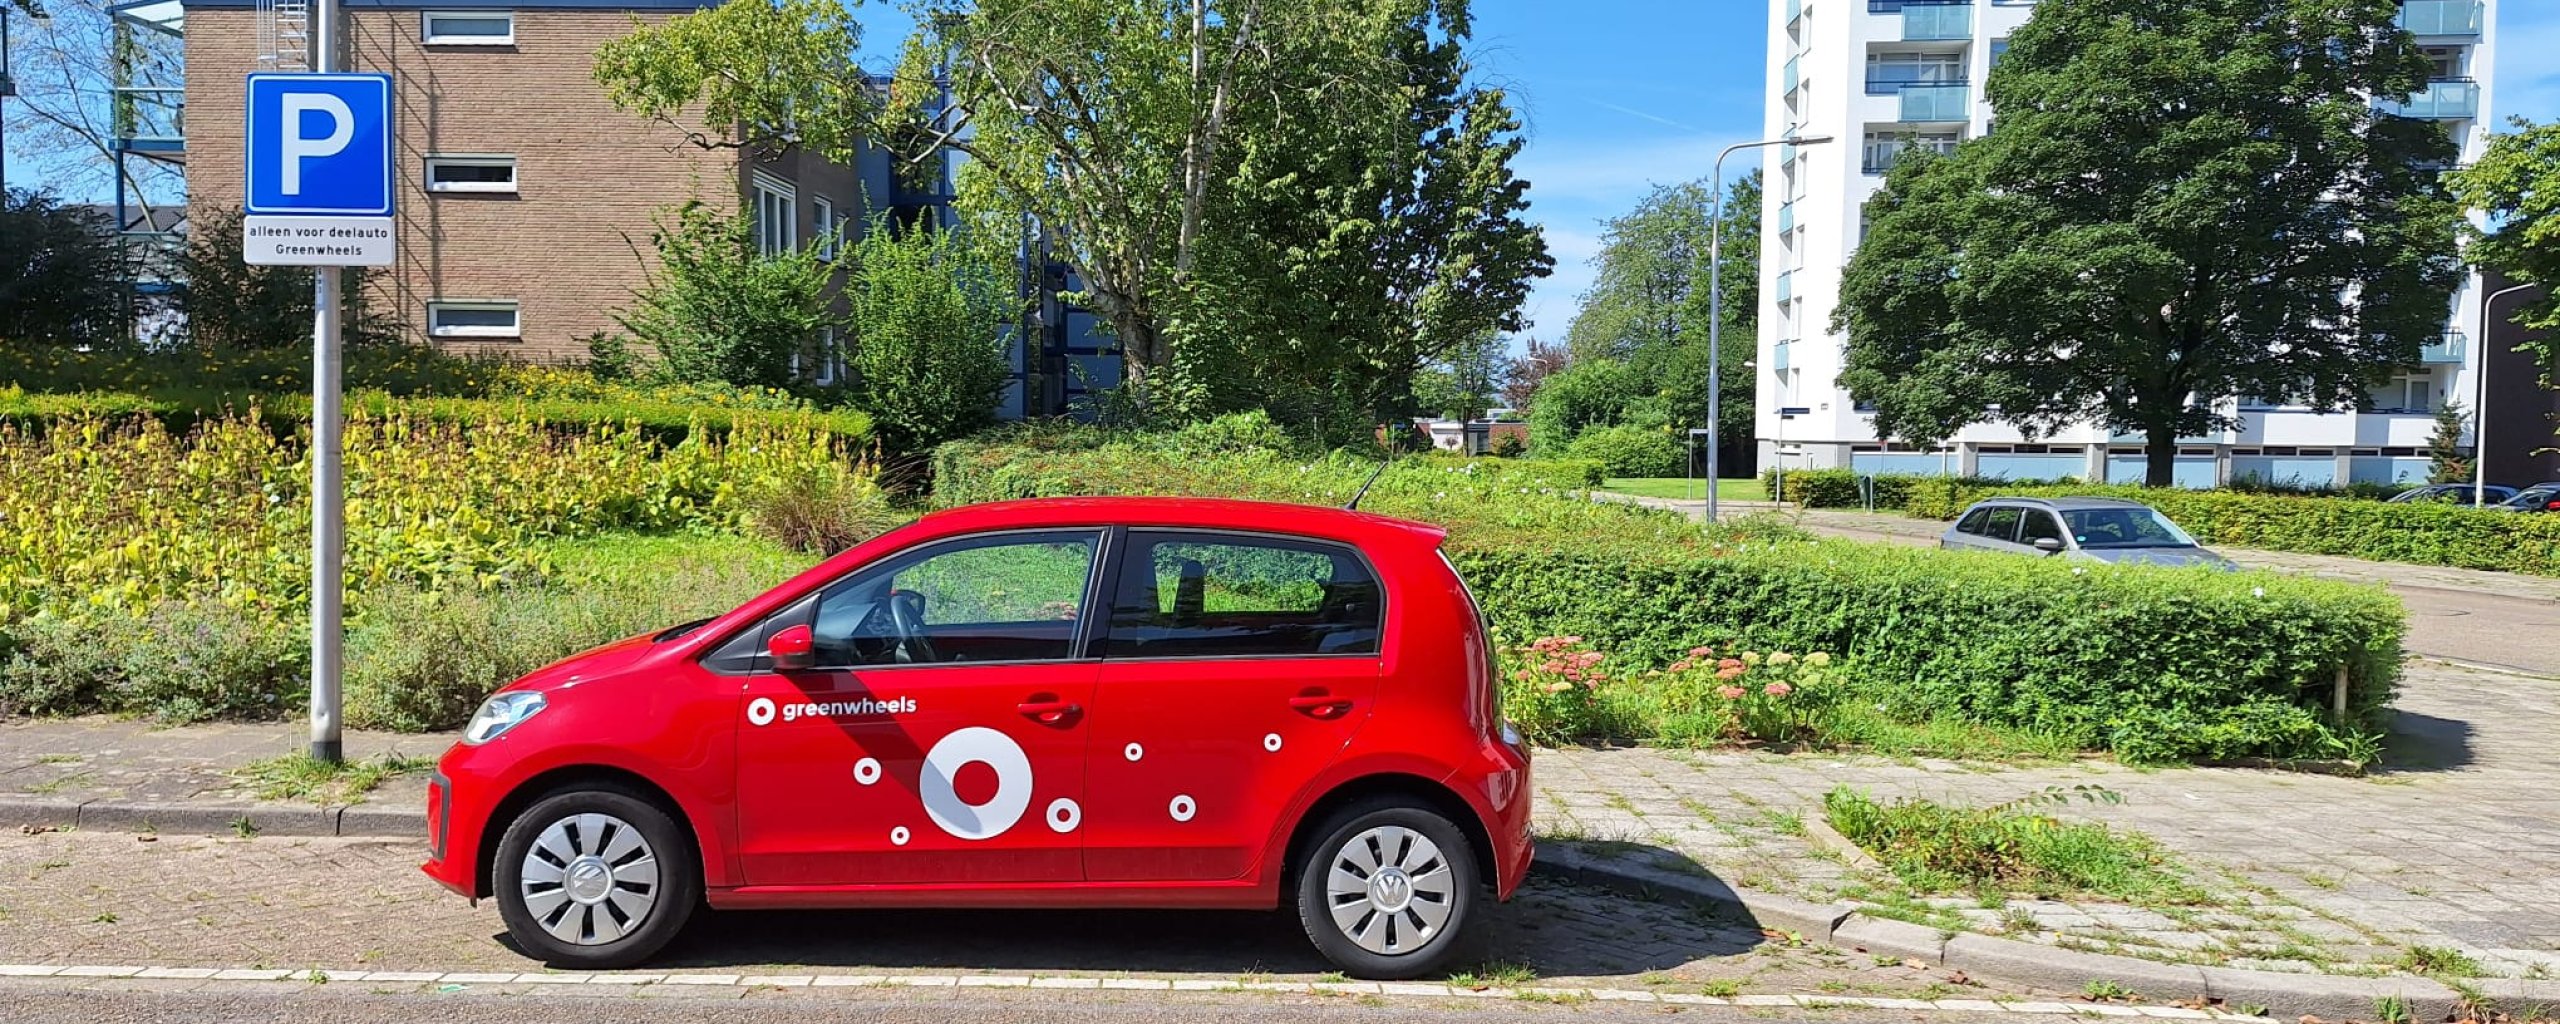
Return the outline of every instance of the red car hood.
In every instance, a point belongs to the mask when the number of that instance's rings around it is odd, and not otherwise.
[[[506,687],[505,691],[534,691],[548,693],[582,681],[612,674],[639,660],[655,647],[655,633],[634,636],[570,656],[527,674]]]

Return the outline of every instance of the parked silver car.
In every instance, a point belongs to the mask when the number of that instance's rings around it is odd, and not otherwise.
[[[2192,537],[2156,510],[2137,502],[2107,498],[1991,498],[1972,505],[1940,538],[1941,548],[1986,550],[2048,557],[2059,556],[2107,562],[2237,569],[2238,565],[2198,545]]]

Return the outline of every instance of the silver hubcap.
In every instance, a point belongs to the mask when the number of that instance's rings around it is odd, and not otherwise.
[[[1328,871],[1327,900],[1330,915],[1342,933],[1368,952],[1384,955],[1403,955],[1421,949],[1439,935],[1456,905],[1455,878],[1441,850],[1424,835],[1402,826],[1384,825],[1357,834],[1335,852]]]
[[[575,945],[600,945],[615,942],[641,927],[653,908],[661,884],[654,852],[636,827],[611,815],[588,813],[560,819],[542,832],[529,849],[521,865],[521,894],[528,913],[553,937]]]

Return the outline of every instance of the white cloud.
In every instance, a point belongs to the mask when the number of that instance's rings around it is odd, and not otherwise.
[[[1639,138],[1593,146],[1583,139],[1534,138],[1518,160],[1518,174],[1530,183],[1531,216],[1545,227],[1549,249],[1557,264],[1553,275],[1539,282],[1524,306],[1524,316],[1532,323],[1526,333],[1560,341],[1578,307],[1579,296],[1590,287],[1596,275],[1591,263],[1602,250],[1601,223],[1629,211],[1654,187],[1709,179],[1717,153],[1741,138],[1714,134]],[[1727,180],[1739,178],[1759,166],[1759,155],[1746,151],[1726,160]]]

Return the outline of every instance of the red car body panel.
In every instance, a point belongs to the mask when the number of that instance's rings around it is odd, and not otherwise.
[[[545,709],[482,744],[453,746],[430,784],[431,878],[465,896],[489,895],[488,855],[510,816],[568,772],[655,789],[679,812],[697,840],[709,903],[719,907],[982,906],[1269,907],[1281,902],[1293,838],[1330,793],[1382,783],[1429,791],[1463,805],[1498,897],[1507,899],[1524,877],[1531,857],[1528,753],[1506,737],[1479,616],[1439,548],[1444,532],[1426,524],[1337,509],[1209,499],[1087,498],[1006,502],[938,512],[840,554],[730,612],[674,637],[633,637],[535,671],[505,689],[545,693]],[[1311,539],[1355,548],[1384,590],[1384,629],[1375,654],[1154,659],[1097,657],[1043,662],[914,664],[837,671],[720,673],[702,659],[847,574],[921,545],[997,531],[1173,528]],[[931,765],[945,744],[1006,762],[1019,751],[1021,787],[964,760]]]

